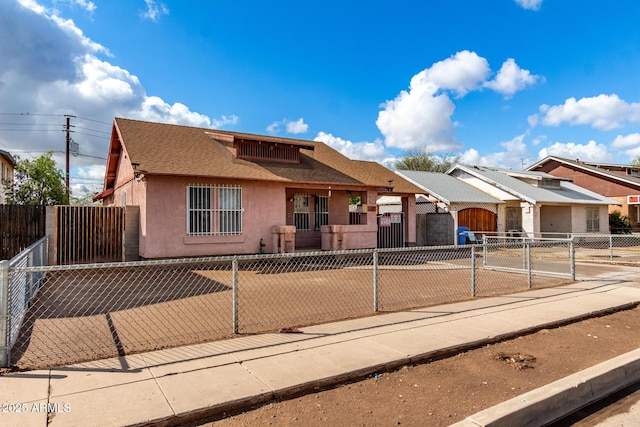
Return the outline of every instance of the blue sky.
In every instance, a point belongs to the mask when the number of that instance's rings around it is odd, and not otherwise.
[[[465,163],[519,169],[550,154],[599,162],[627,163],[640,154],[640,3],[635,0],[603,1],[538,0],[354,1],[295,2],[291,1],[23,0],[0,0],[0,148],[24,157],[53,149],[60,168],[64,169],[64,114],[74,115],[72,139],[80,145],[78,155],[71,158],[72,192],[97,191],[101,188],[112,120],[114,116],[323,141],[352,158],[377,161],[389,166],[406,151],[423,149],[460,155]]]

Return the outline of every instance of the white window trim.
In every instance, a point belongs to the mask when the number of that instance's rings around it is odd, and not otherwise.
[[[188,236],[210,236],[233,235],[242,235],[242,230],[243,214],[244,210],[242,206],[242,187],[234,185],[188,184],[186,188],[186,231]],[[205,203],[197,203],[197,206],[192,207],[191,194],[193,189],[200,194],[200,197],[208,192],[209,194],[208,200],[204,200]],[[192,224],[192,213],[200,212],[207,215],[203,215],[206,221],[199,224]],[[237,197],[235,201],[231,199],[221,198],[221,194],[226,194],[231,191],[231,197]],[[233,206],[235,202],[239,203],[239,206]]]
[[[600,232],[600,209],[597,207],[586,207],[586,232]],[[595,216],[593,219],[590,215],[591,212],[595,212]]]

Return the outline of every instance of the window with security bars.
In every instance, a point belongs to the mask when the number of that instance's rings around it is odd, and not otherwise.
[[[242,233],[242,190],[241,186],[225,185],[192,185],[187,186],[187,235],[237,235]]]
[[[599,208],[595,207],[586,208],[586,228],[587,232],[599,232],[600,230]]]
[[[328,196],[322,195],[314,195],[314,230],[319,232],[320,226],[329,224],[329,200]]]
[[[305,231],[310,231],[310,211],[309,200],[310,196],[307,194],[294,194],[294,224],[296,228],[296,232]]]

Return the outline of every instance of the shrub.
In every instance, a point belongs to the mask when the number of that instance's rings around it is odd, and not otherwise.
[[[611,234],[630,234],[632,229],[631,221],[627,216],[623,216],[620,211],[617,210],[609,214],[609,226]]]

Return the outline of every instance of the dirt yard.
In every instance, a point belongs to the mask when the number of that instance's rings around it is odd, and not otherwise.
[[[188,264],[110,269],[89,268],[49,273],[27,313],[11,356],[12,364],[18,369],[41,369],[99,359],[234,337],[232,313],[232,272],[217,264],[197,265]],[[374,314],[372,286],[373,271],[371,266],[351,262],[349,266],[337,268],[299,263],[292,266],[278,263],[244,269],[238,273],[238,333],[254,333],[276,331],[284,326],[302,326]],[[396,259],[400,265],[390,263],[379,267],[378,305],[381,313],[471,299],[471,272],[468,259],[459,257],[425,264],[406,263]],[[476,296],[481,297],[527,290],[527,279],[525,274],[476,268]],[[567,279],[533,275],[532,286],[537,288],[567,283]]]
[[[236,414],[225,414],[226,418],[193,424],[188,426],[204,425],[210,427],[255,426],[392,426],[447,426],[481,410],[636,348],[640,347],[640,307],[600,317],[586,320],[555,329],[543,330],[530,335],[468,351],[449,358],[418,365],[404,367],[394,372],[383,372],[362,380],[326,390],[321,390],[289,400],[274,402]]]

